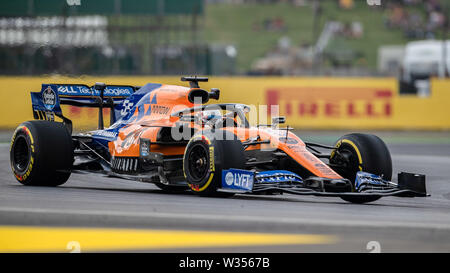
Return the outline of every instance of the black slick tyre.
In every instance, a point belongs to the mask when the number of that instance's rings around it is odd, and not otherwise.
[[[10,156],[11,167],[14,175],[18,182],[24,185],[31,186],[57,186],[66,182],[70,176],[73,162],[73,144],[71,136],[67,129],[63,123],[46,121],[27,121],[18,126],[14,133],[11,141]]]
[[[217,192],[217,188],[221,187],[222,175],[222,170],[232,168],[243,169],[245,165],[245,159],[243,146],[240,140],[237,139],[235,135],[227,131],[220,130],[213,131],[203,131],[202,134],[198,134],[191,138],[186,147],[183,159],[183,171],[188,185],[193,192],[199,195],[206,196],[230,196],[231,194]]]
[[[335,144],[336,150],[332,152],[330,159],[330,163],[333,166],[341,166],[333,168],[342,176],[348,179],[353,183],[353,189],[357,171],[361,171],[368,172],[380,176],[386,180],[391,180],[392,176],[392,162],[389,150],[384,142],[379,137],[369,134],[353,133],[341,137]],[[347,201],[354,203],[365,203],[378,200],[381,197],[375,196],[350,196],[341,198]]]

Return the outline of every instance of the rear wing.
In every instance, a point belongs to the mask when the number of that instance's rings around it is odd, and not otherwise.
[[[97,83],[93,86],[81,84],[42,84],[41,92],[31,92],[32,107],[34,118],[38,119],[54,121],[54,116],[60,117],[68,125],[70,132],[72,129],[72,122],[63,115],[60,105],[70,105],[80,107],[88,107],[99,108],[99,118],[98,125],[99,129],[103,129],[103,108],[110,108],[110,121],[112,125],[120,116],[120,111],[116,111],[118,106],[122,106],[124,101],[139,89],[139,86],[121,85],[107,85],[103,83]]]

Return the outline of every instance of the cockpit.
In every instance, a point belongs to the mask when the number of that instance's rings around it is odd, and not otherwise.
[[[250,112],[250,107],[246,105],[242,104],[237,104],[227,103],[225,104],[218,104],[202,105],[189,108],[173,113],[172,112],[172,116],[178,116],[181,121],[186,121],[193,122],[203,127],[216,128],[214,129],[229,127],[240,127],[247,128],[249,127],[249,123],[245,115]]]

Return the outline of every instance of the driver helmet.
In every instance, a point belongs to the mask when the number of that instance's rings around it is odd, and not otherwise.
[[[214,124],[218,119],[222,119],[222,114],[220,110],[207,110],[209,111],[204,111],[200,113],[200,118],[202,122],[203,125],[208,124]]]

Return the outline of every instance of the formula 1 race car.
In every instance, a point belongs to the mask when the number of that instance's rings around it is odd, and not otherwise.
[[[10,158],[12,170],[17,180],[24,185],[39,186],[57,186],[66,182],[72,172],[83,173],[99,173],[107,176],[153,183],[165,191],[183,191],[188,189],[197,194],[207,196],[230,196],[236,193],[257,194],[289,194],[340,197],[352,203],[364,203],[377,200],[383,196],[416,197],[427,196],[424,175],[400,172],[397,183],[391,182],[392,174],[391,156],[384,142],[376,136],[367,134],[349,134],[340,138],[334,146],[305,142],[293,133],[291,127],[279,128],[286,120],[282,117],[274,117],[271,124],[263,124],[253,127],[249,125],[248,117],[251,107],[237,103],[205,104],[212,99],[219,100],[220,91],[214,88],[209,91],[200,88],[199,83],[209,79],[200,77],[182,77],[181,81],[189,81],[190,87],[150,83],[143,86],[108,85],[97,83],[91,87],[80,84],[43,84],[40,92],[31,92],[32,106],[35,120],[22,123],[15,131],[11,141]],[[72,122],[62,114],[61,105],[99,108],[98,129],[84,133],[72,134]],[[103,108],[110,108],[110,127],[103,128]],[[55,117],[60,118],[61,122],[55,121]]]

